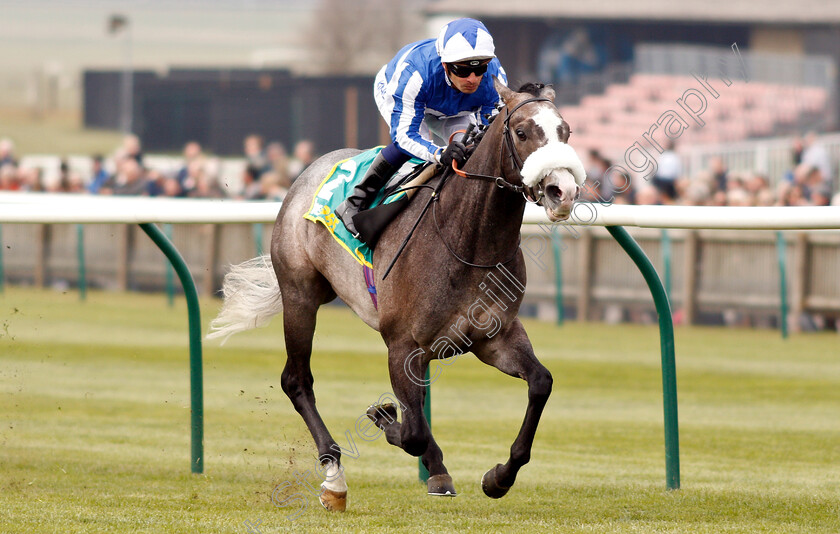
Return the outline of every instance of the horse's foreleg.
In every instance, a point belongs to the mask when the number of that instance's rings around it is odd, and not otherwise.
[[[429,443],[426,450],[420,458],[429,473],[429,478],[427,482],[427,491],[429,495],[438,496],[454,497],[457,495],[452,478],[448,473],[443,463],[443,453],[433,436],[430,428],[429,435]],[[427,386],[422,387],[423,399],[421,406],[425,405],[425,396],[427,392]],[[423,420],[428,427],[429,425],[423,412]]]
[[[524,420],[517,437],[511,447],[509,460],[504,464],[498,464],[482,477],[482,488],[486,495],[492,498],[499,498],[505,495],[514,483],[519,470],[524,465],[529,462],[532,445],[542,412],[551,392],[553,380],[549,371],[537,360],[523,327],[517,318],[510,327],[474,349],[475,353],[480,360],[511,376],[523,378],[528,386],[528,403]]]
[[[402,448],[400,432],[401,425],[398,421],[398,408],[392,403],[371,406],[366,413],[369,419],[373,421],[375,425],[383,431],[389,444]]]
[[[392,405],[384,407],[373,407],[367,413],[385,433],[388,442],[398,446],[413,456],[420,456],[430,475],[427,485],[429,495],[444,496],[455,496],[456,492],[451,478],[444,464],[442,451],[434,439],[430,428],[422,409],[425,396],[425,385],[415,377],[423,377],[428,366],[428,360],[411,357],[413,347],[394,348],[389,343],[389,368],[392,386],[402,409],[402,422],[395,422],[397,407]]]
[[[421,455],[421,460],[429,473],[428,494],[438,496],[456,496],[454,485],[443,463],[441,450],[431,434],[430,440],[425,452]],[[402,449],[401,432],[401,425],[397,420],[398,409],[395,404],[390,404],[370,406],[366,414],[384,433],[388,442]]]
[[[287,355],[287,361],[281,377],[282,388],[291,401],[295,409],[302,417],[312,435],[317,447],[320,463],[319,475],[325,480],[321,487],[320,502],[329,510],[344,511],[346,506],[346,496],[347,488],[342,467],[340,463],[340,449],[328,431],[315,405],[315,397],[313,389],[314,379],[311,372],[311,352],[318,302],[301,299],[294,299],[284,293],[284,331]]]

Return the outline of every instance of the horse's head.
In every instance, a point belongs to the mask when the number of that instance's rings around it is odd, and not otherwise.
[[[552,88],[539,85],[529,84],[523,87],[524,92],[514,92],[494,78],[496,89],[505,104],[505,108],[497,119],[507,122],[507,150],[512,152],[513,165],[517,167],[524,186],[542,193],[542,204],[552,222],[568,219],[575,201],[586,177],[583,165],[576,153],[567,143],[570,133],[569,125],[563,119],[553,102],[555,94]]]

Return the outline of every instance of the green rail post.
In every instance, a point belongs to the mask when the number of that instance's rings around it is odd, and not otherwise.
[[[4,269],[4,265],[3,252],[4,248],[2,234],[2,225],[0,225],[0,294],[4,293],[5,276]]]
[[[672,282],[671,259],[671,240],[667,229],[662,229],[662,237],[661,241],[662,245],[662,253],[664,281],[664,288],[669,300],[672,296]]]
[[[788,311],[787,294],[786,271],[786,242],[782,232],[777,230],[776,237],[780,282],[780,326],[782,338],[787,340],[788,334]]]
[[[666,485],[668,489],[675,490],[680,488],[679,457],[679,445],[674,334],[672,317],[668,296],[650,260],[636,242],[622,226],[606,226],[608,231],[628,254],[641,272],[652,294],[659,319],[661,353],[666,461]]]
[[[174,306],[174,275],[172,266],[174,262],[167,262],[165,268],[165,285],[168,304],[170,308]],[[171,243],[173,239],[173,228],[171,224],[165,223],[163,226],[163,232],[169,242]]]
[[[84,235],[84,227],[81,223],[76,225],[77,237],[77,251],[78,273],[78,278],[79,296],[81,301],[86,301],[87,284],[86,283],[86,265],[85,258]]]
[[[254,223],[252,227],[253,236],[255,244],[256,256],[263,256],[263,246],[262,242],[263,230],[263,223]]]
[[[425,389],[425,396],[424,400],[423,411],[430,428],[431,428],[432,419],[431,412],[431,396],[430,373],[429,368],[427,367],[424,378],[426,384]],[[419,472],[419,479],[421,483],[426,483],[429,478],[429,471],[423,463],[421,458],[418,458]]]
[[[557,312],[557,325],[563,325],[564,321],[564,303],[563,299],[562,260],[561,254],[562,244],[562,238],[558,231],[551,231],[554,256],[555,278],[555,301]]]
[[[197,293],[194,281],[188,268],[182,257],[160,229],[152,223],[141,223],[140,226],[143,230],[161,250],[169,260],[177,273],[182,284],[187,303],[189,322],[190,370],[191,408],[191,472],[196,473],[203,473],[204,466],[203,443],[203,380],[200,312]]]

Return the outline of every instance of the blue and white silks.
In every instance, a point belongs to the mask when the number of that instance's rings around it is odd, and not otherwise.
[[[394,58],[379,71],[374,82],[374,97],[381,114],[389,125],[392,141],[403,151],[426,161],[436,161],[435,154],[443,148],[433,142],[429,131],[435,131],[434,124],[425,124],[442,118],[463,117],[471,122],[486,123],[482,115],[495,113],[495,106],[499,101],[499,96],[493,85],[493,76],[497,76],[503,83],[507,84],[506,74],[497,58],[492,58],[477,90],[471,94],[462,93],[452,86],[442,66],[441,51],[445,57],[472,54],[460,58],[489,56],[493,55],[492,40],[481,23],[470,19],[460,19],[445,27],[438,39],[428,39],[407,45],[400,50]]]

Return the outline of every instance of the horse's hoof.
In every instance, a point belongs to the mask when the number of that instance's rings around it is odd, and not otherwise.
[[[347,493],[346,491],[338,492],[330,490],[322,486],[319,498],[320,502],[326,510],[331,511],[344,512],[346,508],[346,497]]]
[[[389,403],[381,405],[373,405],[369,407],[366,413],[367,417],[378,427],[383,430],[386,426],[397,422],[398,415],[396,406],[392,403]]]
[[[497,482],[497,471],[502,465],[498,464],[489,470],[483,475],[481,483],[483,492],[489,497],[496,499],[500,498],[506,495],[510,488],[502,486]]]
[[[440,474],[429,477],[427,482],[428,494],[434,496],[438,496],[453,497],[457,496],[451,476],[448,474]]]

